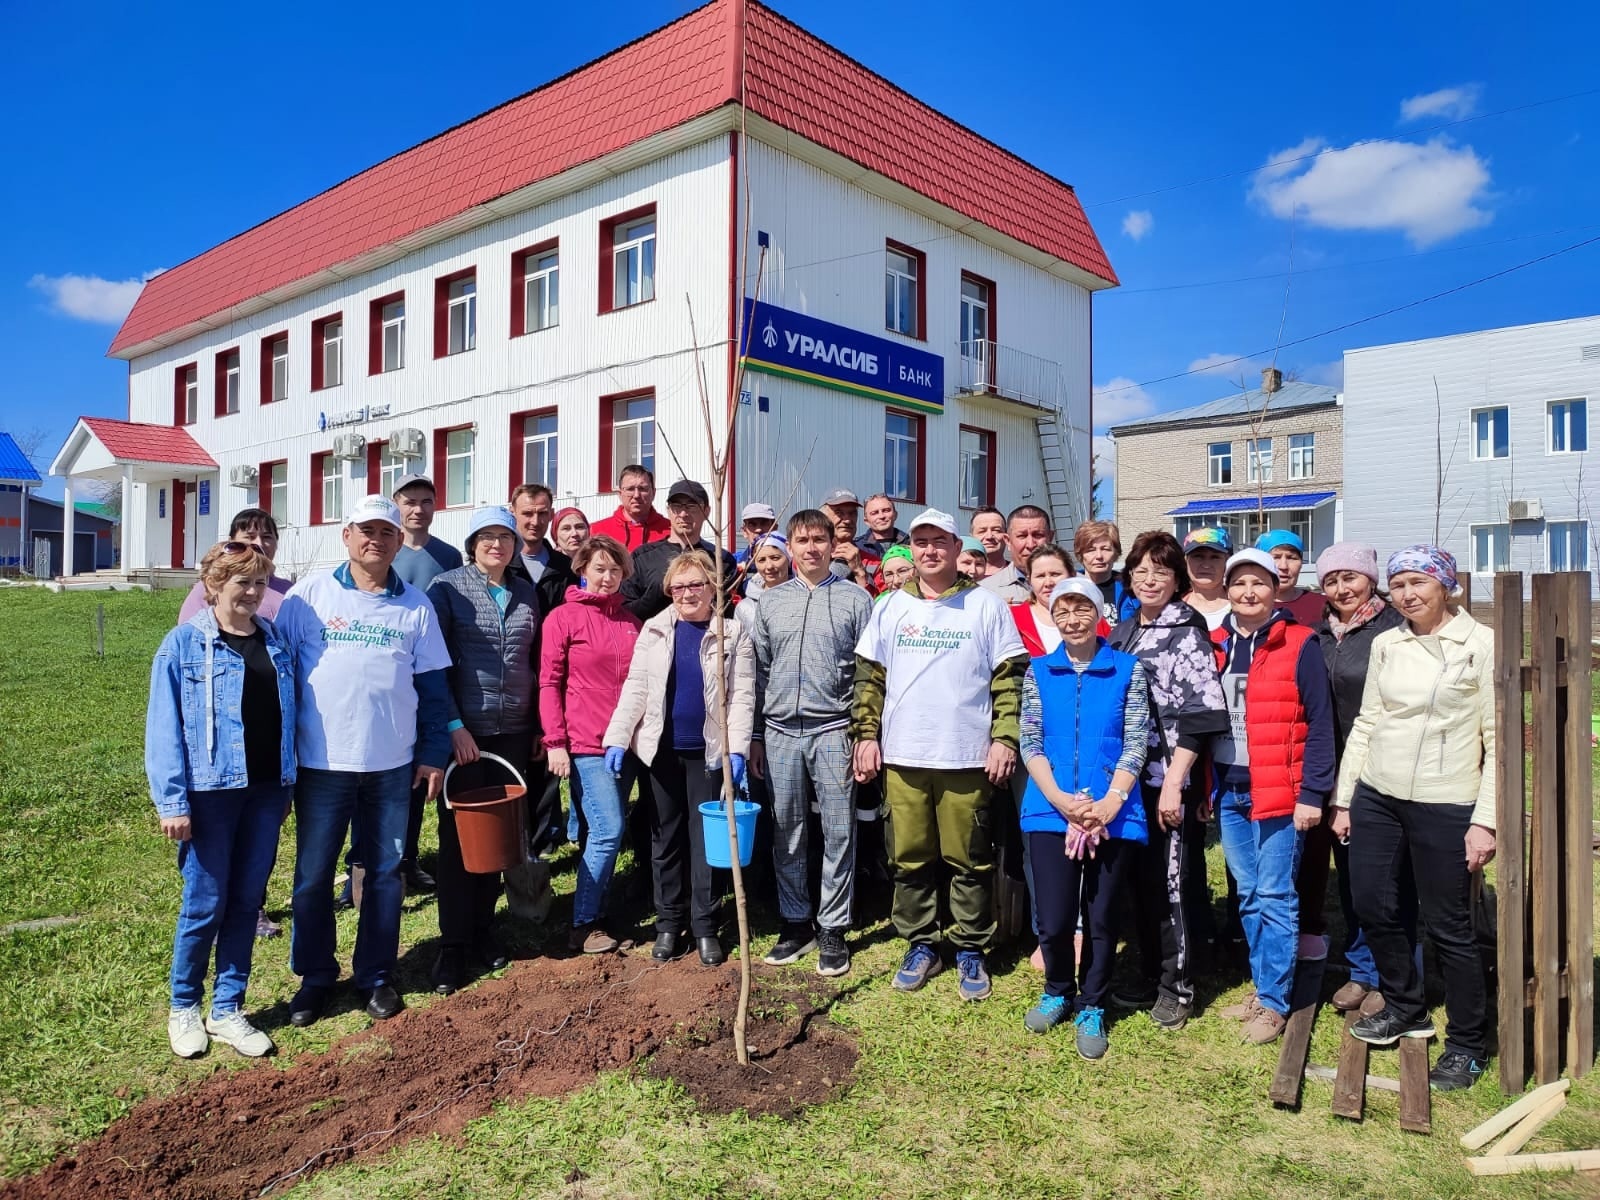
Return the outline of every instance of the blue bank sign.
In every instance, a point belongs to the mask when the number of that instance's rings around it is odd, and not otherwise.
[[[944,412],[944,362],[941,356],[746,297],[745,304],[745,361],[748,369],[934,413]]]

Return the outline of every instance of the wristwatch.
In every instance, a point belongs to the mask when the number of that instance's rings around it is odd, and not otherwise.
[[[1122,803],[1126,803],[1129,799],[1129,793],[1123,789],[1112,786],[1108,788],[1107,795],[1117,795]]]

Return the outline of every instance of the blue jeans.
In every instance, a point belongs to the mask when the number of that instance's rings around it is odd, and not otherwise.
[[[399,926],[404,887],[400,869],[410,816],[412,767],[409,763],[389,770],[365,773],[301,768],[296,788],[297,846],[292,908],[291,969],[308,986],[331,988],[338,978],[332,880],[353,817],[360,821],[360,841],[354,857],[367,868],[353,960],[353,980],[358,988],[369,989],[391,983],[398,954]]]
[[[1295,881],[1304,836],[1294,828],[1292,815],[1252,821],[1250,795],[1223,791],[1218,804],[1221,839],[1227,864],[1238,883],[1241,921],[1248,945],[1251,973],[1260,1005],[1284,1016],[1288,1014],[1298,951],[1298,898]]]
[[[589,832],[578,865],[573,914],[574,928],[599,921],[604,911],[606,895],[620,849],[624,827],[624,806],[619,790],[619,781],[605,766],[603,755],[572,756],[573,774],[571,792],[574,815],[580,807]]]
[[[218,1018],[241,1007],[251,968],[257,915],[276,856],[281,826],[292,788],[275,784],[254,784],[243,788],[190,793],[191,839],[178,845],[178,866],[184,883],[175,935],[170,980],[171,1008],[197,1008],[202,1000],[212,947],[215,942],[216,973],[211,1012]]]

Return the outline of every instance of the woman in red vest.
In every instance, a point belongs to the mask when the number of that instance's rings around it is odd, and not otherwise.
[[[1336,781],[1333,710],[1326,666],[1312,629],[1298,624],[1276,604],[1279,575],[1270,554],[1252,547],[1230,557],[1226,573],[1231,612],[1222,625],[1223,685],[1231,726],[1213,743],[1216,801],[1225,859],[1238,884],[1240,907],[1255,991],[1238,1012],[1245,1022],[1244,1039],[1260,1045],[1281,1036],[1290,1008],[1298,946],[1297,871],[1305,832],[1319,823]]]

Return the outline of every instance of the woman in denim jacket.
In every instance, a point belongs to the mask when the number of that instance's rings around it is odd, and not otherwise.
[[[175,1054],[188,1059],[204,1053],[213,1037],[252,1058],[273,1050],[272,1040],[249,1023],[241,1008],[251,968],[257,910],[276,857],[280,828],[289,806],[296,776],[294,667],[291,654],[270,621],[256,614],[272,574],[272,562],[253,545],[229,541],[207,551],[199,571],[209,605],[166,635],[153,661],[145,743],[146,772],[164,836],[179,843],[178,864],[184,881],[170,979],[169,1042]],[[200,1008],[213,942],[217,951],[210,1017],[202,1020]]]

